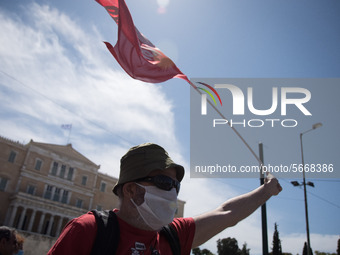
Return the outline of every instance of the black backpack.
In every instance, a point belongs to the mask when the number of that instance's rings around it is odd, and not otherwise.
[[[118,247],[120,233],[118,220],[116,214],[111,210],[100,211],[96,210],[91,211],[94,215],[96,220],[97,226],[97,233],[93,247],[90,255],[111,255],[115,254]],[[181,249],[177,231],[170,225],[165,226],[160,230],[160,234],[166,237],[170,245],[173,255],[181,255]]]

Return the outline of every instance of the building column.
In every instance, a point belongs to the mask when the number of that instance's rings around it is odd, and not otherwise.
[[[42,229],[46,214],[45,212],[42,212],[39,223],[37,232],[40,234],[41,234]]]
[[[57,238],[60,234],[62,225],[63,219],[61,215],[58,222],[58,225],[56,230],[56,234],[55,234]]]
[[[8,224],[9,227],[13,227],[14,222],[18,207],[18,205],[13,205],[13,206],[10,218]]]
[[[27,209],[28,208],[23,207],[23,210],[20,216],[20,217],[18,225],[18,229],[23,229],[23,225],[22,227],[24,221]]]
[[[46,234],[47,235],[51,236],[51,232],[53,224],[54,219],[54,215],[51,215],[50,218],[48,228]]]
[[[35,219],[36,211],[37,210],[32,209],[32,212],[30,220],[27,231],[30,232],[32,231],[33,224]]]

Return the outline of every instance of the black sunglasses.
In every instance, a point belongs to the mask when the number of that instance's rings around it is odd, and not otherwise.
[[[175,188],[178,195],[180,188],[180,182],[176,180],[173,180],[172,178],[165,175],[156,175],[156,176],[140,178],[141,179],[134,180],[137,182],[149,182],[153,184],[157,187],[163,190],[169,191],[173,188]]]

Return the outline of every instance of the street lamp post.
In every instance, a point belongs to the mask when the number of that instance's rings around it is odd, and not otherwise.
[[[304,190],[304,194],[305,214],[306,222],[307,242],[307,255],[311,255],[310,252],[310,246],[311,248],[310,242],[309,225],[308,214],[307,195],[306,187],[305,172],[305,167],[303,149],[303,145],[302,136],[308,132],[309,132],[318,128],[322,126],[322,123],[317,123],[312,126],[312,129],[310,129],[304,132],[300,133],[300,137],[301,153],[302,162],[303,172],[303,183],[302,183]],[[292,183],[295,186],[300,186],[300,184],[298,182],[294,181],[290,183]],[[314,187],[314,185],[312,182],[308,182],[307,185]]]

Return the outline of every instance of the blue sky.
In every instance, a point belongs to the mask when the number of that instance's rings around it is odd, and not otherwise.
[[[146,84],[133,80],[125,74],[105,47],[102,41],[108,41],[115,45],[117,37],[117,26],[103,8],[94,1],[22,1],[0,1],[0,135],[25,143],[32,139],[38,142],[65,144],[70,141],[76,149],[101,166],[101,171],[118,177],[120,158],[130,146],[148,141],[156,142],[164,146],[176,161],[182,162],[187,169],[180,198],[186,201],[185,216],[193,216],[214,208],[230,197],[249,191],[259,185],[259,179],[189,179],[190,147],[190,89],[187,83],[179,79],[174,79],[161,84]],[[190,78],[317,78],[340,77],[340,2],[335,0],[286,1],[250,0],[207,1],[149,0],[128,0],[127,5],[139,30],[176,62],[177,66]],[[333,108],[331,114],[318,113],[319,118],[313,118],[296,128],[296,139],[290,137],[292,147],[275,150],[279,141],[268,140],[259,132],[246,133],[246,139],[256,152],[259,140],[264,142],[265,162],[282,157],[300,158],[298,134],[309,129],[314,122],[323,122],[323,126],[304,137],[306,160],[327,158],[327,162],[339,165],[338,115]],[[317,179],[308,194],[312,250],[335,252],[340,226],[339,180]],[[267,202],[269,248],[271,244],[274,222],[278,224],[283,251],[301,255],[305,234],[303,190],[292,186],[289,179],[282,179],[283,193]],[[223,232],[202,246],[216,253],[216,239],[235,236],[241,246],[246,241],[251,254],[261,254],[261,235],[260,210],[238,225]],[[335,87],[327,96],[311,106],[314,112],[318,112],[319,106],[334,108],[338,107],[339,88]],[[230,146],[243,147],[229,130],[225,135],[233,142]],[[72,123],[72,132],[61,129],[61,124]],[[244,148],[238,157],[252,157]],[[319,93],[323,93],[324,88],[320,84]]]

